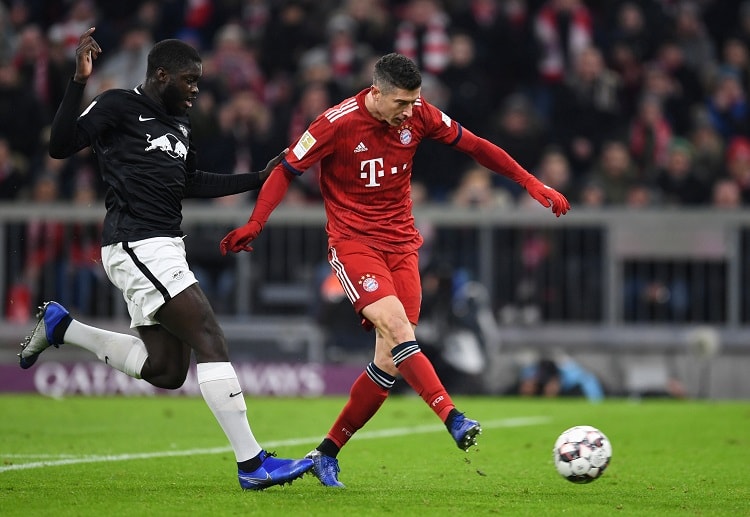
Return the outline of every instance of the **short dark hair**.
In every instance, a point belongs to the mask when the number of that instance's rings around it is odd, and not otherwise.
[[[373,84],[383,91],[387,91],[393,88],[397,88],[411,91],[417,89],[421,86],[422,82],[421,74],[416,64],[410,59],[403,55],[395,53],[390,53],[380,58],[374,65],[373,80]]]
[[[201,58],[197,50],[183,41],[176,39],[165,39],[155,44],[150,51],[147,58],[147,76],[150,77],[154,74],[158,68],[162,68],[168,72],[172,73],[187,69],[196,63],[202,63]]]

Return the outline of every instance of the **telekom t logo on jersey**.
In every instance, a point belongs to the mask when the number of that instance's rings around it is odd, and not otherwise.
[[[365,160],[360,162],[360,177],[368,182],[364,185],[367,187],[379,187],[380,185],[377,180],[385,176],[385,169],[382,158],[375,158],[373,159]],[[390,168],[390,174],[394,175],[399,172],[399,168],[395,166]],[[406,170],[408,164],[403,164],[400,170]]]

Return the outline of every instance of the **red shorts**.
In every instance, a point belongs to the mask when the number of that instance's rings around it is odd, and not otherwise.
[[[356,312],[360,315],[363,308],[386,296],[394,295],[401,301],[410,322],[416,325],[419,318],[421,302],[421,286],[418,262],[418,254],[416,250],[405,253],[392,253],[379,251],[355,241],[344,241],[329,249],[328,259],[331,266]],[[367,330],[374,328],[370,322],[363,318],[362,325]]]

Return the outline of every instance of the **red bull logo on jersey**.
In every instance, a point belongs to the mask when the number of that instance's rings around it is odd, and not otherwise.
[[[146,134],[146,139],[149,145],[143,150],[148,151],[159,150],[165,152],[170,156],[174,158],[180,158],[186,161],[187,155],[187,147],[174,134],[168,133],[155,138],[152,138],[150,134]]]

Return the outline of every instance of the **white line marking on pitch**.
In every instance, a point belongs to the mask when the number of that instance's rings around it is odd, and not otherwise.
[[[0,472],[87,463],[123,461],[169,457],[190,456],[225,453],[232,450],[229,446],[197,449],[177,451],[163,451],[147,453],[136,453],[113,455],[90,455],[75,457],[64,455],[55,456],[49,455],[30,454],[25,456],[17,454],[0,454],[0,458],[22,458],[56,457],[56,460],[42,461],[0,466]],[[373,431],[360,431],[352,439],[361,440],[418,434],[424,434],[445,431],[445,425],[426,425],[422,426],[395,428]],[[484,429],[531,426],[544,424],[552,420],[548,417],[520,417],[481,423]],[[320,436],[313,437],[271,441],[263,444],[264,448],[271,448],[309,444],[316,444],[321,440]]]

